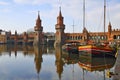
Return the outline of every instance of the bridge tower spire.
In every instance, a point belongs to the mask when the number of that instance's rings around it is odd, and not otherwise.
[[[40,15],[38,10],[38,17],[36,21],[36,26],[34,27],[35,33],[35,35],[33,45],[36,45],[43,44],[43,32],[42,34],[43,29],[42,24],[42,20],[40,19]]]

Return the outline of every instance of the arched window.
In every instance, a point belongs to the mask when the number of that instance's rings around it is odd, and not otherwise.
[[[81,38],[82,40],[82,35]]]
[[[100,39],[100,36],[98,36],[98,39]]]
[[[78,36],[78,41],[80,38],[80,36]]]
[[[76,40],[78,40],[78,37],[76,35]]]
[[[74,40],[74,36],[72,36],[72,40]]]
[[[120,39],[120,35],[119,34],[118,39]]]
[[[104,36],[101,36],[102,41],[104,38]]]
[[[117,39],[117,36],[115,35],[114,34],[113,39]]]
[[[120,35],[119,36],[118,34],[117,39],[120,39]]]

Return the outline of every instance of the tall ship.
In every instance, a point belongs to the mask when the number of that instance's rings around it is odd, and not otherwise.
[[[88,44],[80,46],[78,48],[79,53],[81,54],[85,53],[83,54],[91,56],[96,56],[100,57],[103,56],[101,57],[106,56],[110,56],[115,57],[115,55],[117,51],[116,47],[114,46],[109,45],[109,42],[105,41],[106,42],[101,43],[103,42],[97,42],[93,44]],[[106,0],[104,0],[104,35],[105,37],[105,33],[106,19]],[[85,0],[84,0],[84,4],[83,8],[84,10],[83,9],[84,15],[85,16]],[[84,16],[83,21],[83,28],[85,25],[85,18]]]

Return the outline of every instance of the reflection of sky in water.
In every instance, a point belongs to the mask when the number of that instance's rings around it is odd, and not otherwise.
[[[34,61],[33,57],[26,56],[22,56],[24,55],[20,53],[22,52],[19,53],[18,51],[19,55],[18,53],[16,58],[12,53],[11,57],[8,56],[10,55],[5,55],[1,57],[0,58],[0,65],[1,63],[0,67],[1,71],[0,69],[0,78],[4,80],[4,79],[7,80],[5,79],[10,80],[14,80],[18,79],[16,80],[22,79],[33,78],[37,77],[35,75],[34,65]]]
[[[43,60],[43,62],[41,64],[41,69],[39,74],[37,74],[36,67],[34,59],[35,59],[35,55],[34,54],[30,55],[23,56],[25,55],[21,52],[17,52],[17,56],[15,58],[14,52],[11,52],[11,58],[7,53],[2,55],[1,57],[0,55],[0,80],[38,80],[39,77],[39,80],[59,80],[59,78],[57,72],[56,63],[55,65],[56,58],[54,54],[48,55],[50,54],[43,54],[42,58]],[[67,65],[69,64],[64,64],[63,68],[62,77],[61,79],[64,80],[83,80],[83,78],[86,80],[102,80],[104,79],[103,74],[103,72],[97,72],[99,71],[94,72],[84,71],[84,77],[83,76],[83,68],[82,70],[78,64],[71,64]],[[107,78],[106,80],[108,80]]]

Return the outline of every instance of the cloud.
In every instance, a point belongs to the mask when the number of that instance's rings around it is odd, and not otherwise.
[[[7,2],[0,1],[0,5],[9,5],[9,3]]]
[[[34,1],[35,0],[12,0],[16,3],[23,4],[28,4]]]
[[[8,13],[12,11],[9,9],[3,9],[1,10],[0,11],[6,13]]]
[[[62,14],[64,18],[64,24],[66,25],[66,29],[68,32],[73,30],[69,27],[72,27],[73,19],[74,21],[76,26],[75,27],[76,31],[81,32],[78,30],[82,30],[83,20],[83,0],[10,0],[14,2],[15,8],[14,6],[10,9],[13,9],[20,10],[18,9],[19,7],[23,7],[19,9],[23,12],[27,12],[31,14],[28,15],[32,15],[32,17],[33,18],[28,20],[32,20],[35,17],[36,20],[36,16],[33,16],[35,14],[37,15],[37,11],[40,10],[40,15],[43,22],[43,26],[49,26],[53,28],[49,30],[55,30],[54,27],[53,27],[56,23],[56,19],[58,15],[59,11],[59,7],[61,4],[62,10]],[[96,31],[91,29],[95,28],[100,26],[98,26],[99,24],[102,25],[103,23],[103,21],[100,21],[103,19],[103,9],[104,1],[102,0],[86,0],[86,27],[91,31]],[[116,24],[119,25],[120,25],[119,21],[120,17],[119,12],[120,14],[120,3],[115,0],[109,0],[107,3],[107,9],[110,8],[109,14],[111,15],[109,16],[112,21],[111,22]],[[6,3],[4,2],[0,2],[0,5],[6,5]],[[45,32],[46,31],[48,27],[44,27],[44,29],[46,28]],[[3,11],[9,11],[7,9]],[[25,7],[21,6],[23,4]],[[98,28],[95,30],[98,31]],[[20,4],[20,5],[16,5],[16,4]],[[24,4],[28,4],[26,5],[24,5]],[[11,10],[13,11],[15,10]],[[26,11],[22,11],[24,10]],[[62,2],[59,2],[60,1]],[[108,15],[108,12],[107,13]],[[102,19],[101,18],[102,16]]]
[[[9,5],[10,7],[10,3],[8,2],[6,2],[0,1],[0,6],[3,6],[1,7],[0,8],[0,12],[2,12],[6,13],[10,12]]]
[[[115,5],[110,7],[110,12],[109,10],[110,14],[109,12],[110,16],[110,20],[113,22],[111,22],[113,26],[113,28],[119,28],[120,26],[120,21],[119,23],[120,19],[120,3],[115,3],[111,5]]]
[[[21,4],[30,4],[35,5],[47,3],[52,3],[57,0],[12,0],[16,3]]]

